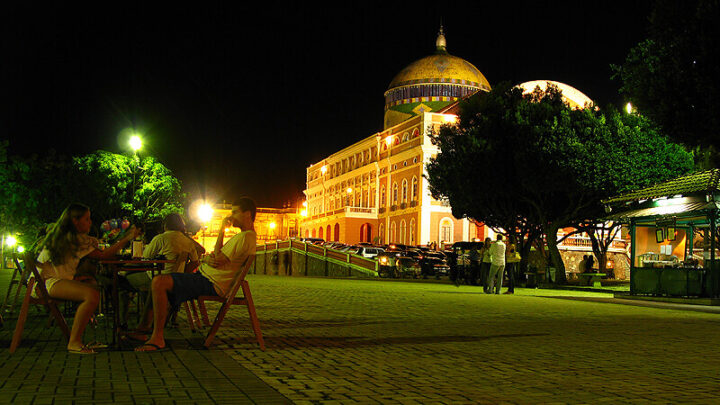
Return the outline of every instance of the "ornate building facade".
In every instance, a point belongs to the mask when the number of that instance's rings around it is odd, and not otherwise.
[[[369,242],[374,243],[400,243],[414,245],[435,242],[439,244],[484,237],[493,232],[466,220],[453,217],[448,203],[431,197],[424,167],[439,150],[431,142],[429,134],[443,124],[456,121],[457,100],[479,91],[490,91],[490,84],[477,68],[465,60],[448,54],[442,28],[436,43],[436,52],[409,65],[392,80],[385,94],[384,130],[359,141],[306,168],[306,190],[307,213],[300,226],[300,235],[347,243]]]

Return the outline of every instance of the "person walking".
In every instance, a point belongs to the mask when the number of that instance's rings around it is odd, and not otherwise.
[[[491,264],[488,277],[488,293],[493,293],[493,285],[495,288],[495,294],[500,294],[503,278],[505,263],[506,246],[503,241],[503,235],[497,234],[496,242],[491,245],[490,250]]]
[[[506,257],[506,272],[508,276],[508,290],[503,294],[514,294],[514,288],[517,281],[517,272],[521,256],[517,250],[515,244],[509,244],[508,251]]]

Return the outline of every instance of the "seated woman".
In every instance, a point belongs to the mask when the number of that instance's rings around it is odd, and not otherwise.
[[[63,212],[57,222],[52,224],[47,234],[39,243],[36,250],[40,252],[37,261],[38,268],[43,279],[49,295],[54,298],[80,302],[74,318],[67,347],[69,353],[86,354],[92,354],[96,353],[94,349],[83,344],[82,336],[90,319],[98,305],[100,296],[98,290],[85,283],[73,280],[77,267],[81,259],[86,256],[96,259],[112,259],[120,249],[139,234],[140,230],[133,226],[129,229],[124,237],[112,246],[102,251],[98,249],[98,240],[88,235],[92,223],[89,208],[81,204],[71,204]]]

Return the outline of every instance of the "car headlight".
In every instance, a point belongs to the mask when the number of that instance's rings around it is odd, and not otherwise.
[[[381,257],[379,261],[380,261],[381,264],[387,264],[388,260],[387,257]]]

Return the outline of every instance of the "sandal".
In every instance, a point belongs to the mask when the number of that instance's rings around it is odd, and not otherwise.
[[[136,352],[160,352],[167,351],[170,349],[167,346],[161,347],[152,343],[147,343],[147,342],[136,348],[135,349]],[[149,350],[142,348],[153,348]]]
[[[71,354],[88,355],[97,354],[97,352],[91,348],[84,344],[81,348],[77,349],[68,349],[68,353]]]

